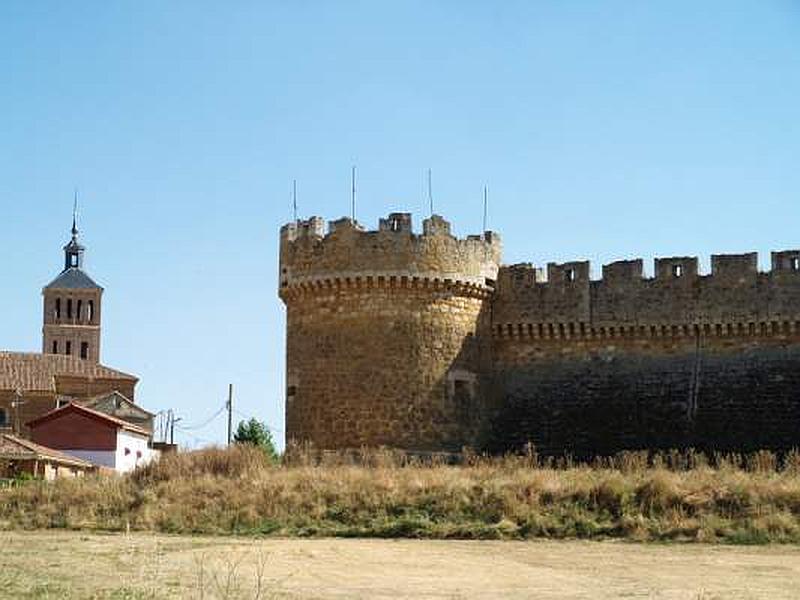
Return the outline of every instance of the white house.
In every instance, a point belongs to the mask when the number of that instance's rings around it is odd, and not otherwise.
[[[121,473],[130,471],[156,458],[159,452],[150,449],[150,435],[148,431],[138,426],[115,417],[75,403],[71,403],[47,413],[27,423],[31,433],[31,438],[35,443],[55,449],[98,466],[109,468]]]

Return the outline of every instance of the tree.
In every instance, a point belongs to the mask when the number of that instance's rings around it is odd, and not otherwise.
[[[234,442],[242,444],[250,444],[263,449],[271,460],[277,460],[278,454],[275,448],[271,433],[267,426],[263,423],[252,417],[249,421],[240,421],[234,436]]]

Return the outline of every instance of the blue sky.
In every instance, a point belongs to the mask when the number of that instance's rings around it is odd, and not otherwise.
[[[103,363],[140,375],[137,399],[150,410],[173,408],[188,427],[203,422],[223,404],[228,382],[236,384],[237,417],[252,414],[271,424],[282,443],[284,311],[276,295],[278,228],[290,218],[290,181],[297,178],[300,216],[318,214],[330,219],[349,213],[350,165],[359,166],[358,219],[371,226],[391,209],[425,213],[425,171],[431,167],[436,208],[462,235],[480,231],[482,186],[490,188],[490,227],[502,233],[506,263],[590,259],[596,276],[605,261],[643,256],[650,274],[653,256],[698,255],[707,273],[710,253],[760,251],[761,268],[768,268],[769,250],[800,247],[800,1],[619,2],[37,2],[6,0],[0,4],[0,204],[6,260],[0,304],[0,348],[37,351],[41,342],[41,287],[58,273],[69,228],[73,187],[80,188],[82,240],[87,247],[87,270],[105,287]],[[223,417],[179,436],[190,447],[225,438]]]

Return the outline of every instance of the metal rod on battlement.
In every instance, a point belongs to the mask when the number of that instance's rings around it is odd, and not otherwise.
[[[432,172],[430,167],[427,172],[427,184],[428,196],[430,208],[430,215],[432,216],[434,213],[434,205],[432,191]]]
[[[356,199],[356,167],[355,164],[352,168],[351,179],[351,218],[355,223]]]
[[[485,233],[487,230],[488,208],[488,186],[484,186],[483,203],[483,224],[482,231]]]
[[[293,205],[293,221],[297,222],[297,182],[295,178],[293,181],[292,193]]]

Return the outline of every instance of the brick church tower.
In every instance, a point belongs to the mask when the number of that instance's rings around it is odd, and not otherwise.
[[[100,361],[101,299],[103,290],[83,269],[84,248],[78,241],[78,230],[75,216],[73,216],[71,239],[63,248],[65,256],[64,268],[60,274],[43,289],[44,306],[43,329],[43,354],[53,354],[70,355],[96,363]]]

